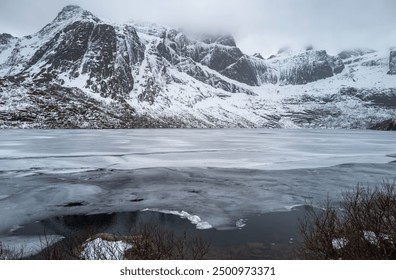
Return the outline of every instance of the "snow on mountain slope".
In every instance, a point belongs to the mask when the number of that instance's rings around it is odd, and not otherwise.
[[[362,55],[355,56],[352,61],[344,60],[345,68],[341,73],[332,77],[304,85],[286,86],[279,87],[279,93],[285,93],[285,96],[281,100],[282,104],[287,108],[287,114],[293,122],[303,126],[316,127],[325,127],[332,128],[336,127],[347,128],[357,128],[368,127],[379,120],[395,118],[396,98],[396,82],[393,76],[387,74],[389,67],[387,61],[387,53],[373,52]]]
[[[361,54],[360,63],[349,63],[346,67],[340,57],[329,57],[325,51],[317,51],[313,50],[296,52],[289,51],[281,54],[277,57],[267,61],[254,57],[242,56],[239,61],[245,57],[257,70],[261,65],[270,70],[271,79],[262,79],[260,87],[251,86],[228,78],[206,65],[201,64],[170,51],[172,59],[167,59],[162,56],[158,60],[156,48],[164,39],[165,28],[152,25],[137,35],[152,44],[152,53],[146,51],[144,64],[149,70],[140,73],[155,73],[149,79],[162,81],[151,87],[151,91],[141,103],[136,96],[142,97],[140,92],[147,87],[135,87],[131,106],[139,112],[147,113],[155,118],[168,117],[177,118],[181,115],[190,122],[188,126],[209,127],[215,126],[282,127],[338,127],[349,128],[366,127],[379,120],[395,117],[392,107],[379,109],[374,96],[388,96],[390,100],[395,99],[395,80],[387,74],[386,53],[370,52]],[[323,64],[330,69],[329,77],[325,77],[314,82],[301,81],[302,85],[295,85],[279,78],[282,72],[301,66],[319,64],[322,57]],[[197,48],[208,47],[206,43],[195,41],[193,43],[201,45]],[[213,79],[218,79],[222,84],[216,88]],[[167,68],[160,71],[161,66],[165,63]],[[237,89],[232,91],[225,83]],[[181,38],[184,34],[179,33],[175,37]],[[238,61],[225,69],[233,68]],[[200,126],[192,120],[199,120]],[[311,96],[311,100],[307,100],[307,96]],[[174,63],[178,68],[171,67]],[[152,105],[147,106],[144,101]],[[297,76],[290,75],[291,79]],[[316,71],[311,69],[311,73]]]
[[[378,122],[395,117],[396,97],[395,62],[395,51],[385,52],[363,49],[347,50],[334,57],[325,51],[310,49],[298,51],[285,50],[266,60],[258,55],[250,56],[242,53],[232,36],[227,34],[197,34],[153,24],[133,23],[122,25],[106,22],[77,6],[66,6],[52,22],[35,34],[21,38],[15,38],[8,34],[0,34],[0,127],[248,127],[319,127],[366,128]]]

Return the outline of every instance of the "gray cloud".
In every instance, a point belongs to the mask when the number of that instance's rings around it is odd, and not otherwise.
[[[108,1],[102,0],[60,0],[56,1],[46,0],[15,0],[11,1],[0,0],[0,33],[7,32],[18,36],[31,34],[37,31],[53,19],[63,6],[70,4],[77,4],[102,18],[106,18],[116,22],[125,22],[131,20],[154,22],[165,25],[195,28],[202,30],[215,30],[228,31],[234,35],[239,46],[247,53],[260,52],[266,55],[276,52],[279,48],[287,45],[294,48],[300,48],[310,44],[317,48],[326,49],[331,53],[335,53],[343,49],[353,47],[368,47],[376,49],[383,49],[396,45],[396,1],[392,0],[245,0],[115,0]]]

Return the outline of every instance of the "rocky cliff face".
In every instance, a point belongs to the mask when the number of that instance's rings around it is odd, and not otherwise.
[[[6,45],[10,43],[11,39],[15,38],[11,35],[7,33],[2,33],[4,34],[0,34],[0,46],[2,45]]]
[[[117,25],[103,21],[91,13],[77,6],[66,6],[55,19],[34,35],[18,38],[0,33],[0,127],[126,127],[293,127],[297,126],[322,127],[366,127],[374,121],[393,118],[391,107],[384,106],[382,101],[393,102],[395,93],[390,74],[387,80],[382,73],[396,74],[395,52],[391,53],[390,61],[380,56],[375,51],[349,50],[332,57],[326,51],[310,48],[300,51],[284,50],[266,60],[260,54],[246,55],[239,49],[234,38],[228,34],[194,34],[181,30],[154,25],[136,23]],[[358,95],[344,93],[346,88],[355,88]],[[358,108],[359,113],[350,114],[349,108]]]
[[[390,51],[389,67],[389,71],[388,74],[392,75],[396,75],[396,49],[394,49]]]
[[[377,130],[392,131],[396,131],[396,120],[389,119],[377,124],[373,125],[370,129]]]
[[[29,59],[23,63],[24,67],[20,72],[15,71],[11,72],[16,75],[28,75],[32,77],[33,81],[46,82],[56,81],[60,84],[64,84],[66,80],[76,82],[81,86],[105,97],[111,96],[115,98],[124,96],[133,89],[132,68],[144,58],[144,46],[140,42],[135,30],[129,26],[116,27],[102,22],[87,11],[75,6],[68,6],[61,11],[52,23],[48,25],[35,36],[39,38],[48,37],[49,39],[40,46]],[[21,47],[17,42],[13,52],[18,52]],[[10,64],[11,69],[17,65]],[[14,61],[20,63],[20,59]]]
[[[180,31],[172,29],[168,30],[160,27],[152,26],[148,29],[138,28],[139,31],[152,36],[159,36],[161,40],[157,47],[158,53],[170,63],[176,65],[182,61],[185,66],[187,58],[191,58],[194,62],[207,67],[228,78],[238,82],[252,86],[259,86],[265,84],[275,84],[279,82],[283,84],[304,84],[326,78],[342,72],[344,68],[342,60],[338,57],[329,56],[325,51],[318,51],[310,49],[302,53],[294,53],[290,51],[286,54],[283,54],[278,58],[265,61],[262,56],[257,54],[252,56],[245,55],[236,45],[235,40],[232,36],[191,36]]]
[[[343,62],[340,58],[329,56],[326,51],[307,50],[298,54],[289,51],[283,52],[279,55],[272,58],[270,61],[279,68],[279,82],[284,85],[288,84],[297,85],[305,84],[327,78],[331,77],[342,72],[344,68]]]

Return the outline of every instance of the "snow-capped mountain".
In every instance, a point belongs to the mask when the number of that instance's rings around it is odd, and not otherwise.
[[[374,50],[362,49],[348,50],[334,56],[330,55],[324,50],[307,49],[298,51],[284,50],[265,60],[260,54],[246,55],[238,48],[234,38],[229,34],[196,34],[177,29],[142,23],[117,24],[106,22],[77,6],[66,6],[53,21],[35,34],[20,38],[7,34],[0,34],[0,127],[84,127],[88,128],[111,127],[326,127],[365,128],[387,119],[395,118],[396,92],[396,49],[382,53]]]

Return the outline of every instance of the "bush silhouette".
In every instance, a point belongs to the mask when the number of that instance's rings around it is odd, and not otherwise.
[[[107,260],[127,259],[142,260],[190,260],[203,259],[210,251],[210,241],[194,236],[187,236],[187,232],[179,235],[158,225],[152,224],[140,224],[137,229],[126,235],[115,235],[108,233],[98,233],[89,228],[87,228],[76,234],[71,235],[57,242],[53,242],[50,236],[45,235],[40,238],[41,247],[41,251],[34,255],[26,255],[23,248],[16,252],[4,246],[0,242],[0,260],[19,259],[64,260]]]
[[[396,259],[396,194],[395,183],[383,183],[382,185],[374,188],[357,186],[354,190],[343,194],[341,198],[340,207],[334,207],[328,199],[322,210],[311,210],[308,215],[301,223],[301,229],[303,237],[303,245],[299,252],[299,257],[306,259]]]

